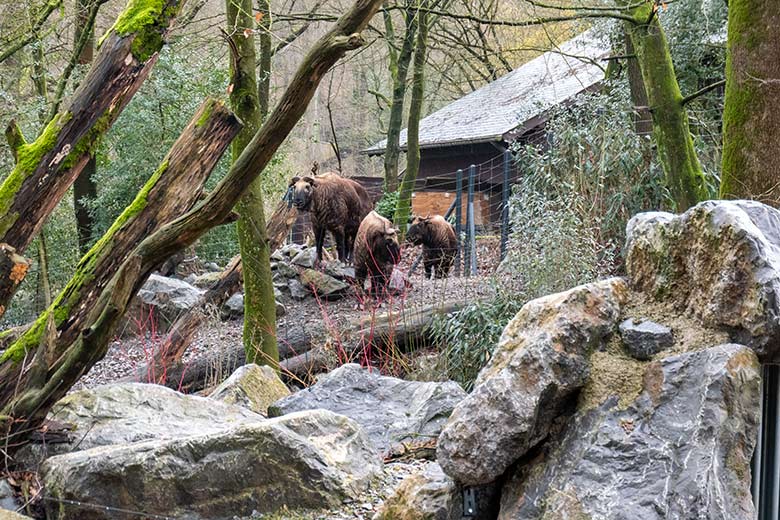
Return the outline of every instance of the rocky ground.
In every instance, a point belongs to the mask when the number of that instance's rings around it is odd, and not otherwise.
[[[494,274],[500,260],[499,242],[497,237],[485,237],[478,240],[478,276],[453,276],[441,280],[424,278],[421,264],[409,278],[411,286],[401,294],[394,296],[379,305],[378,312],[391,308],[400,310],[414,306],[455,301],[472,301],[487,298],[493,293],[496,281]],[[164,340],[164,334],[150,318],[148,308],[139,310],[126,321],[104,359],[95,365],[73,389],[89,388],[114,381],[135,374],[137,368],[147,361],[156,347]],[[313,324],[325,322],[330,323],[336,328],[371,311],[371,302],[360,301],[351,290],[344,298],[331,301],[309,297],[302,300],[296,300],[286,296],[281,300],[287,312],[277,321],[279,329],[300,323]],[[202,329],[184,356],[185,364],[208,352],[229,351],[230,346],[240,343],[242,335],[242,323],[240,319],[221,320],[219,314],[215,311],[208,325]],[[419,248],[406,248],[399,268],[402,272],[408,273],[419,252]]]

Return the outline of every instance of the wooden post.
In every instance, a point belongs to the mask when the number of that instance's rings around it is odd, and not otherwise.
[[[509,174],[511,157],[511,152],[507,149],[504,153],[503,168],[502,202],[502,217],[501,236],[500,257],[503,261],[506,255],[506,250],[508,238],[509,224],[509,184],[510,178]]]
[[[461,267],[463,257],[462,252],[461,236],[462,232],[462,210],[463,172],[460,168],[456,173],[456,188],[455,211],[455,229],[457,241],[457,252],[455,265],[457,277],[462,274]]]
[[[467,254],[465,259],[468,264],[466,271],[466,277],[476,273],[476,254],[475,231],[474,201],[474,197],[476,170],[476,166],[472,164],[469,168],[468,191],[467,222],[467,244],[466,248]]]

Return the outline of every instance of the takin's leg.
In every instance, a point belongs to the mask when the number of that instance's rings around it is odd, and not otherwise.
[[[334,239],[336,243],[337,252],[339,261],[346,263],[346,241],[345,234],[342,227],[341,228],[333,230]]]
[[[447,277],[450,273],[452,269],[454,263],[455,253],[451,251],[445,251],[437,268],[437,277],[443,278]]]
[[[323,254],[324,238],[325,240],[326,231],[324,227],[315,227],[314,229],[315,241],[317,260],[318,263],[322,262]]]

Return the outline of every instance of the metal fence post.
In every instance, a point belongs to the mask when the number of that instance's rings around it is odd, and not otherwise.
[[[502,197],[502,218],[501,233],[500,256],[501,260],[505,259],[509,230],[509,196],[510,192],[509,183],[510,178],[509,173],[510,169],[511,153],[508,149],[504,152],[503,163],[503,174]]]
[[[461,276],[461,264],[463,256],[462,251],[461,235],[462,231],[462,209],[463,173],[462,169],[458,169],[456,173],[455,216],[455,230],[458,243],[455,267],[457,276]]]
[[[468,201],[467,212],[467,249],[468,253],[466,257],[466,261],[468,265],[467,271],[467,275],[476,274],[476,253],[475,230],[474,199],[474,195],[476,171],[476,166],[472,164],[469,168]]]

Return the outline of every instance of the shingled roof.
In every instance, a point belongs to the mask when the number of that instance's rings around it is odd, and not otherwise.
[[[464,144],[501,141],[507,133],[521,127],[546,111],[598,83],[604,76],[603,64],[598,61],[610,53],[609,43],[595,35],[594,29],[585,32],[519,67],[510,73],[455,101],[421,120],[420,125],[420,148],[429,148]],[[383,153],[386,146],[386,139],[364,150],[369,155]],[[401,148],[405,149],[407,137],[405,128],[400,135]]]

